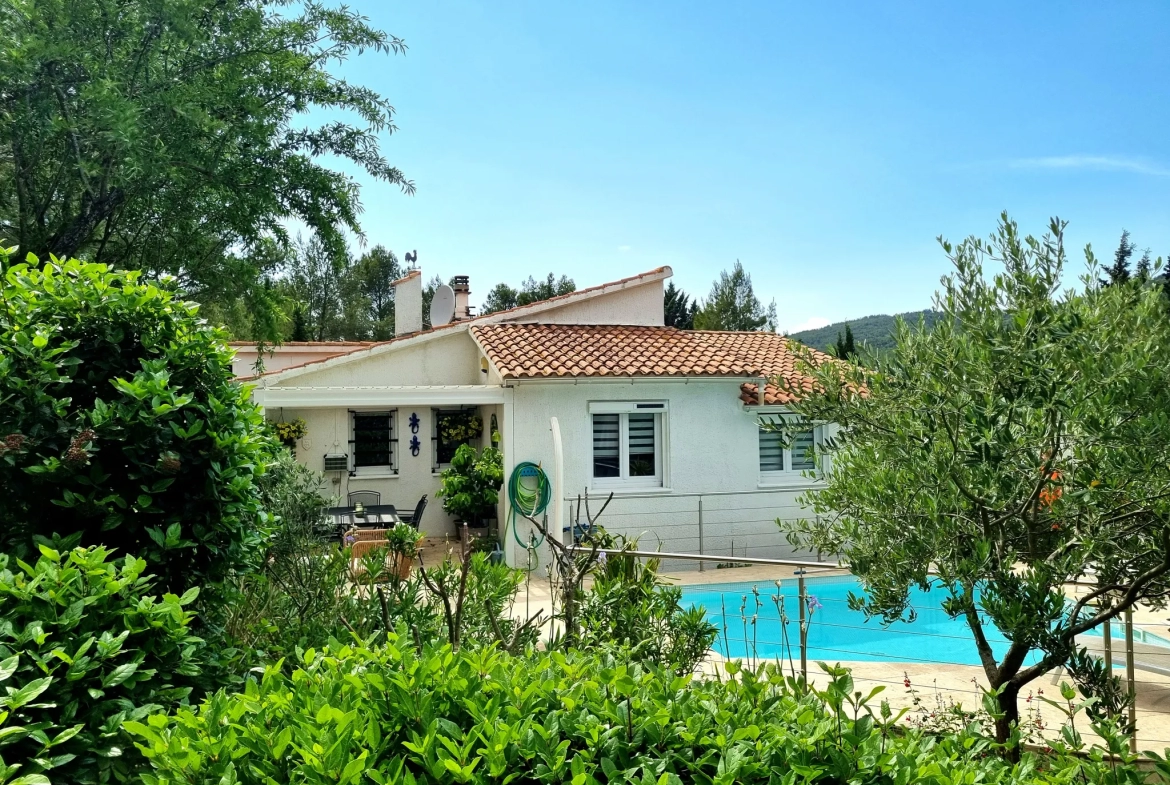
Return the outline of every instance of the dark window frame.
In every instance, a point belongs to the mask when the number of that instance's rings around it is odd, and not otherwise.
[[[363,469],[375,470],[380,469],[388,470],[392,474],[398,474],[397,409],[376,411],[361,411],[349,410],[350,420],[350,430],[351,476],[355,476]],[[365,432],[378,432],[379,428],[359,428],[358,420],[364,418],[381,418],[388,418],[385,429],[386,437],[385,450],[367,450],[361,443],[366,441],[358,438],[359,430]],[[386,456],[386,462],[371,461],[367,463],[363,461],[362,454],[371,452]],[[368,440],[370,444],[376,440]]]
[[[432,473],[437,473],[450,465],[450,461],[458,447],[465,443],[475,447],[475,441],[482,440],[482,426],[480,436],[463,441],[453,442],[449,444],[440,442],[440,419],[445,416],[459,415],[457,416],[479,415],[482,421],[478,406],[463,406],[461,407],[431,408],[431,417],[432,434],[431,441]],[[444,456],[448,460],[441,460]]]

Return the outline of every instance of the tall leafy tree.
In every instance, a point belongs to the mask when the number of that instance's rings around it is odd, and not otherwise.
[[[774,302],[765,308],[754,292],[750,276],[746,272],[738,259],[731,271],[723,271],[713,285],[710,294],[694,316],[694,328],[700,330],[755,331],[764,329],[775,330],[776,315]]]
[[[510,309],[518,306],[519,291],[505,283],[501,282],[493,288],[485,299],[480,312],[486,314]]]
[[[698,308],[697,302],[691,301],[690,297],[681,289],[676,287],[671,280],[664,291],[664,315],[665,325],[680,329],[689,330],[694,328],[694,321]]]
[[[380,245],[369,250],[347,269],[342,287],[343,295],[351,306],[344,338],[355,339],[389,340],[394,334],[394,295],[392,283],[403,275],[405,271],[394,253]]]
[[[347,256],[334,256],[317,236],[306,240],[297,239],[289,258],[289,269],[283,283],[287,300],[293,303],[292,310],[303,323],[307,341],[337,340],[345,337],[342,291],[348,272]]]
[[[171,273],[191,296],[204,302],[255,295],[251,309],[273,307],[260,284],[280,263],[261,248],[268,237],[286,245],[288,219],[304,222],[335,259],[344,254],[343,230],[360,233],[358,185],[353,178],[324,164],[325,155],[348,161],[373,178],[413,191],[413,184],[381,155],[378,134],[394,130],[392,106],[379,94],[334,75],[329,67],[361,51],[404,52],[404,42],[372,27],[354,11],[313,1],[292,5],[282,0],[181,0],[8,0],[0,10],[0,237],[44,258],[76,256],[154,275]],[[326,122],[305,122],[307,110],[321,110]],[[269,320],[253,326],[271,331],[276,323]]]
[[[1005,214],[996,236],[943,245],[955,268],[935,302],[939,313],[932,329],[899,321],[894,349],[874,359],[874,372],[834,363],[809,368],[819,384],[793,407],[802,417],[842,426],[825,448],[833,460],[824,488],[805,495],[817,518],[788,526],[791,539],[804,547],[842,554],[867,590],[854,604],[883,620],[914,619],[910,588],[929,588],[946,613],[967,623],[989,686],[1002,714],[995,727],[999,741],[1008,741],[1018,717],[1017,697],[1026,685],[1055,668],[1065,666],[1087,694],[1101,699],[1093,711],[1121,712],[1126,696],[1097,660],[1078,650],[1077,638],[1141,602],[1163,607],[1170,589],[1170,393],[1170,320],[1159,288],[1135,283],[1102,285],[1092,256],[1081,294],[1063,287],[1065,223],[1054,220],[1046,237],[1025,239]],[[998,653],[989,641],[995,625],[1009,641]],[[1090,586],[1071,599],[1064,589],[1076,581]],[[1002,260],[1003,270],[984,275],[986,260]]]
[[[551,271],[545,279],[537,279],[531,276],[516,289],[504,283],[497,284],[489,293],[482,306],[481,313],[488,314],[549,299],[576,291],[576,285],[573,280],[563,275],[558,279]]]

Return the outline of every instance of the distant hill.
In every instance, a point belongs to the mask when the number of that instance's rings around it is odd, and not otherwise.
[[[814,349],[827,350],[835,346],[838,334],[843,336],[847,323],[851,328],[856,342],[859,346],[863,343],[871,349],[884,350],[893,348],[894,315],[870,315],[862,318],[835,323],[822,328],[794,333],[788,336]],[[917,323],[920,317],[924,318],[928,327],[938,318],[939,312],[928,310],[898,314],[904,320],[911,323]]]

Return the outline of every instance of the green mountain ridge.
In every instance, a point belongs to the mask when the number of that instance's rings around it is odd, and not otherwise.
[[[880,314],[838,322],[824,327],[790,334],[789,337],[815,349],[826,351],[834,347],[839,334],[843,337],[846,325],[851,328],[856,343],[859,347],[864,344],[868,348],[876,350],[886,350],[892,348],[895,319],[899,317],[908,322],[916,323],[921,317],[930,328],[939,316],[939,312],[929,309],[892,315]]]

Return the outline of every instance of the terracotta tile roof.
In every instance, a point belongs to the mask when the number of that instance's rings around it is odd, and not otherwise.
[[[509,323],[472,325],[471,333],[500,375],[509,379],[529,379],[559,377],[702,376],[782,377],[809,390],[812,383],[797,370],[798,352],[786,337],[772,333],[747,332],[685,331],[667,327],[515,324]],[[793,395],[769,383],[765,392],[765,404],[781,404],[793,401]],[[755,404],[757,382],[748,382],[741,386],[741,400]],[[829,358],[822,353],[811,351],[817,362]]]
[[[285,341],[279,344],[267,344],[266,351],[289,347],[324,347],[369,346],[378,342],[372,341],[361,341],[337,340],[335,341]],[[232,341],[227,344],[233,347],[255,348],[257,344],[255,341]]]
[[[485,314],[412,333],[407,333],[382,342],[354,342],[362,344],[349,351],[336,355],[290,366],[276,371],[268,371],[257,376],[240,377],[236,380],[245,382],[323,363],[350,354],[357,355],[364,351],[423,335],[464,328],[477,322],[495,321],[523,315],[528,312],[542,310],[550,303],[582,299],[612,288],[671,272],[669,266],[663,266],[631,276],[509,309]],[[422,272],[413,270],[395,284]]]

